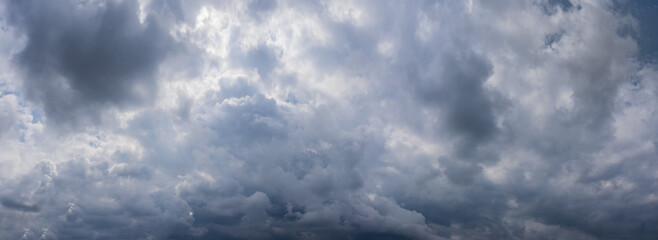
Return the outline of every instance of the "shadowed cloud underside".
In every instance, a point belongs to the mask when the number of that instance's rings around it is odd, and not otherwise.
[[[0,238],[8,239],[658,239],[658,101],[658,74],[653,16],[658,15],[658,6],[649,1],[591,0],[281,1],[147,0],[143,1],[0,0],[0,127]]]

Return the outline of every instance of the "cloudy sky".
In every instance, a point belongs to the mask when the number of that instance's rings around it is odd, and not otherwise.
[[[415,1],[199,0],[69,0],[0,0],[0,239],[657,239],[658,234],[658,2],[649,0],[422,0]]]

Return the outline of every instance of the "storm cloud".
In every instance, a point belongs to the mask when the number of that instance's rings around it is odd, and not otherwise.
[[[140,19],[138,3],[134,1],[108,2],[42,1],[8,1],[7,5],[8,19],[9,23],[16,26],[18,31],[26,37],[26,46],[12,57],[26,72],[24,84],[25,94],[32,100],[39,103],[52,121],[58,123],[78,124],[82,117],[90,117],[97,122],[102,107],[115,106],[124,107],[152,100],[154,91],[158,85],[154,76],[160,63],[173,46],[171,38],[153,17],[148,15]]]
[[[652,16],[658,15],[658,5],[649,1],[596,0],[394,1],[189,1],[167,0],[127,1],[24,1],[4,0],[0,2],[0,140],[0,238],[17,239],[658,239],[658,149],[658,76]]]

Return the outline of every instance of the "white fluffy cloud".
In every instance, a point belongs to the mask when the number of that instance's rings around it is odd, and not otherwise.
[[[621,1],[564,0],[430,1],[163,1],[6,1],[1,1],[0,36],[0,93],[0,235],[9,239],[537,239],[653,238],[658,236],[658,196],[656,150],[658,118],[658,72],[636,39],[649,22],[639,21]]]

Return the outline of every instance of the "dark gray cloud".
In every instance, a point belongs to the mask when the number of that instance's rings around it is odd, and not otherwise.
[[[24,203],[7,197],[0,199],[0,203],[1,203],[3,207],[20,211],[29,212],[38,212],[39,210],[39,206],[34,204],[30,204]]]
[[[13,24],[20,33],[27,37],[25,48],[14,56],[15,61],[26,71],[23,83],[26,95],[31,99],[42,105],[50,121],[66,125],[73,126],[85,121],[98,121],[103,110],[108,107],[124,107],[151,101],[156,93],[158,85],[154,78],[159,64],[174,46],[172,40],[157,20],[149,14],[140,22],[138,3],[134,1],[87,2],[81,1],[8,1],[6,10],[9,14],[8,21]]]
[[[0,76],[0,152],[0,236],[12,239],[624,239],[651,239],[658,236],[658,202],[656,178],[658,73],[655,66],[641,55],[648,53],[635,32],[648,24],[613,1],[416,1],[412,2],[212,1],[57,1],[5,1],[1,7],[8,15],[7,30],[0,35],[0,46],[13,58],[0,64],[8,72]],[[77,128],[97,123],[98,128]]]

